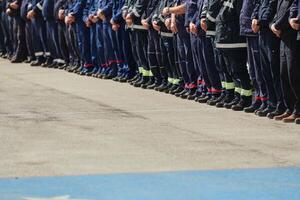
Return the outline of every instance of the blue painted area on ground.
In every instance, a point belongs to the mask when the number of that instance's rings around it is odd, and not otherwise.
[[[270,169],[251,169],[229,170],[189,171],[153,173],[123,174],[101,175],[77,176],[55,177],[45,177],[10,179],[0,179],[0,199],[3,200],[72,200],[138,200],[300,200],[300,168],[274,168]]]

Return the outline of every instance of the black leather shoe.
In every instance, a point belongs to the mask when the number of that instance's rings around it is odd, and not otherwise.
[[[239,95],[235,95],[234,99],[229,103],[224,103],[224,107],[228,109],[231,109],[233,107],[231,106],[237,105],[240,101],[240,96]]]
[[[219,108],[223,108],[225,104],[227,104],[231,102],[234,98],[234,96],[229,94],[228,94],[226,95],[225,95],[224,99],[221,101],[217,103],[216,102],[216,107]]]
[[[182,97],[180,96],[189,92],[188,89],[185,89],[180,92],[176,93],[175,94],[176,97]]]
[[[285,113],[285,111],[276,109],[275,111],[267,113],[267,115],[266,116],[270,119],[272,119],[277,116],[281,115]]]
[[[36,60],[36,61],[31,62],[30,66],[35,67],[37,66],[41,66],[43,63],[44,62],[40,60]]]
[[[297,118],[295,121],[296,124],[300,124],[300,118]]]
[[[177,87],[173,88],[173,90],[169,92],[170,94],[175,95],[178,93],[182,92],[184,89],[184,88],[179,85]]]
[[[249,113],[253,113],[258,109],[259,109],[262,103],[260,102],[262,101],[256,101],[252,103],[253,104],[248,107],[246,107],[244,108],[244,112]]]
[[[160,81],[156,81],[152,84],[147,86],[147,89],[152,89],[153,90],[155,88],[160,86],[161,84],[161,82]]]
[[[208,101],[212,98],[211,95],[203,95],[202,99],[200,96],[197,100],[197,102],[200,103],[207,103],[207,101]]]
[[[252,97],[241,97],[241,99],[239,103],[235,105],[232,106],[232,110],[237,111],[243,111],[244,109],[245,108],[250,106],[251,104]]]
[[[275,110],[275,108],[269,107],[268,107],[265,109],[257,112],[256,115],[261,117],[265,117],[270,113],[274,112]]]
[[[142,77],[140,80],[140,81],[134,83],[133,86],[136,87],[140,87],[144,84],[145,84],[149,81],[149,77]]]
[[[214,106],[224,98],[225,98],[225,95],[221,95],[217,96],[213,95],[211,99],[207,101],[207,104],[211,106]]]
[[[141,88],[146,89],[148,89],[146,88],[154,83],[154,78],[149,78],[149,81],[144,84],[141,85]]]

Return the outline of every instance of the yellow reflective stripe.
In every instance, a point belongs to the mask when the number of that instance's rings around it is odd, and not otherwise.
[[[143,67],[139,67],[138,69],[139,73],[143,73],[144,70]]]
[[[153,74],[152,71],[150,71],[149,76],[151,76],[152,78]]]
[[[235,92],[241,94],[242,90],[242,88],[235,87]]]
[[[173,79],[173,83],[174,85],[178,85],[180,81],[180,79]]]
[[[229,83],[226,82],[225,86],[226,84],[225,88],[228,90],[236,89],[235,88],[235,84],[233,82]]]
[[[143,76],[153,76],[152,72],[149,70],[147,70],[143,69],[143,74],[142,72]]]
[[[168,82],[171,83],[173,83],[174,79],[172,78],[168,78]]]
[[[252,90],[248,90],[242,89],[241,94],[243,96],[249,96],[247,97],[252,96],[253,92],[252,94]]]
[[[222,86],[222,88],[226,88],[226,82],[221,82]]]

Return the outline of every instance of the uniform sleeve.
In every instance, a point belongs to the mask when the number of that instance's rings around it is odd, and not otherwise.
[[[106,5],[102,8],[101,9],[105,16],[107,17],[112,15],[112,12],[113,4],[112,0],[109,0]]]
[[[86,4],[86,0],[77,0],[74,6],[71,10],[71,15],[72,15],[76,18],[80,18],[82,16],[83,12],[84,9]]]
[[[203,7],[201,11],[200,17],[202,18],[206,18],[207,13],[208,9],[208,2],[209,4],[208,0],[204,0]]]
[[[298,6],[299,0],[294,0],[292,4],[290,9],[290,13],[289,17],[292,18],[296,18],[298,15]]]
[[[112,19],[113,19],[114,22],[120,24],[123,20],[122,16],[123,14],[123,8],[125,4],[125,0],[119,0],[119,5],[118,5],[116,14],[114,15]]]
[[[278,0],[271,0],[269,1],[269,5],[268,7],[261,17],[260,16],[259,23],[259,24],[265,26],[269,26],[269,25],[272,21],[276,13],[277,8],[277,4]]]
[[[43,3],[44,0],[36,0],[34,6],[33,4],[33,9],[32,10],[36,13],[42,12],[43,6],[42,7]]]
[[[222,6],[220,1],[218,0],[211,0],[207,11],[206,19],[214,23],[215,23],[217,17],[219,13]]]
[[[90,8],[92,5],[92,0],[87,0],[86,3],[86,4],[83,10],[83,17],[82,18],[84,22],[88,22],[89,20],[89,12]]]
[[[290,7],[286,8],[286,9],[281,16],[278,17],[274,23],[275,28],[279,30],[285,30],[289,28],[290,27],[289,20],[290,11]],[[277,9],[281,9],[283,8],[279,8]]]
[[[186,4],[186,8],[185,23],[185,27],[188,27],[190,22],[192,21],[197,11],[197,0],[188,0]]]
[[[137,18],[143,17],[142,16],[144,12],[146,7],[147,7],[149,0],[137,0],[130,14]]]
[[[258,19],[260,4],[261,6],[261,1],[259,0],[254,0],[255,2],[255,6],[251,17],[252,21],[254,19]]]
[[[61,8],[62,10],[65,4],[65,0],[59,0],[55,3],[54,8],[54,15],[57,20],[58,18],[59,11]]]

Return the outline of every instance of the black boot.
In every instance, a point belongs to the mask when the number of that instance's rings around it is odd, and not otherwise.
[[[259,109],[262,103],[260,100],[255,100],[252,104],[251,106],[247,107],[244,108],[244,112],[249,113],[253,113],[258,109]]]
[[[229,109],[233,108],[231,107],[239,103],[241,99],[240,100],[240,95],[239,94],[235,94],[235,96],[233,100],[231,102],[227,103],[224,104],[224,107],[228,109]]]
[[[241,96],[241,99],[238,104],[232,106],[232,110],[237,111],[243,111],[244,109],[245,108],[250,106],[252,101],[252,97],[251,96],[247,97],[249,96],[245,97],[247,96]]]

